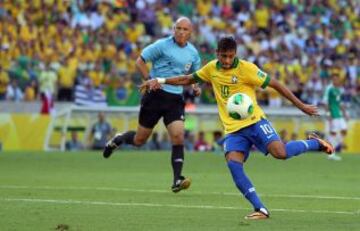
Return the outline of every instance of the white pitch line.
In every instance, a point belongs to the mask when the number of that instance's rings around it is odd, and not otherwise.
[[[133,207],[168,207],[172,208],[195,209],[207,209],[230,210],[252,210],[249,208],[245,208],[226,206],[199,205],[192,205],[170,204],[144,203],[135,203],[137,202],[131,203],[115,202],[93,201],[67,200],[46,199],[32,198],[33,199],[25,198],[0,198],[0,201],[15,202],[22,202],[39,203],[62,204],[71,204],[92,205],[111,206],[115,206],[126,207],[124,206]],[[271,209],[271,211],[280,212],[303,213],[308,213],[331,214],[355,215],[359,215],[359,211],[349,212],[351,211],[339,211],[317,210],[309,210],[287,209]]]
[[[133,192],[157,193],[169,193],[169,190],[141,189],[120,188],[108,187],[65,187],[43,186],[32,186],[10,185],[0,185],[0,189],[33,189],[38,190],[36,189],[45,190],[75,190],[108,191]],[[352,197],[338,196],[316,195],[294,195],[288,194],[290,195],[284,194],[258,194],[263,197],[282,198],[308,199],[313,199],[336,200],[360,200],[360,197]],[[191,191],[190,190],[191,194],[204,195],[213,195],[236,196],[240,196],[240,193],[218,192],[207,192],[195,191]]]

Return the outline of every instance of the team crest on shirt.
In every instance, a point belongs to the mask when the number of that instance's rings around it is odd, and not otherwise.
[[[238,82],[238,78],[234,75],[233,74],[231,81],[234,85],[235,84]]]
[[[187,73],[191,68],[192,64],[190,63],[189,63],[185,65],[185,68],[184,68]]]

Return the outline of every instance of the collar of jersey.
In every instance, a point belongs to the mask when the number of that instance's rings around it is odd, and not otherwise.
[[[177,46],[182,47],[180,46],[179,45],[179,43],[178,45],[174,37],[175,36],[170,36],[172,37],[172,40]],[[188,45],[188,41],[185,46],[184,47]]]
[[[239,63],[239,59],[236,57],[233,62],[231,66],[231,68],[236,68],[237,67]],[[222,66],[220,62],[218,60],[216,63],[216,69],[219,70],[223,67]]]

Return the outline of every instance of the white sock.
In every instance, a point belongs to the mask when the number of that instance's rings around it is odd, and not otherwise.
[[[330,134],[328,139],[330,143],[331,143],[334,148],[335,149],[339,143],[338,142],[337,135],[332,135]]]

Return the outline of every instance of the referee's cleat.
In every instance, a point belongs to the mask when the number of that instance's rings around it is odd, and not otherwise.
[[[250,220],[257,220],[268,219],[270,215],[269,214],[268,210],[265,208],[261,208],[259,209],[255,209],[255,211],[244,217],[245,219]]]
[[[176,193],[182,190],[188,189],[189,188],[191,184],[191,180],[190,178],[186,178],[182,176],[181,175],[180,179],[176,180],[176,181],[172,186],[171,188],[172,192]]]
[[[328,155],[332,155],[330,154],[334,153],[334,148],[329,142],[325,140],[320,138],[317,134],[313,133],[311,133],[310,135],[309,133],[308,139],[315,139],[319,142],[320,146],[320,151],[322,151],[328,154]]]
[[[107,142],[103,151],[103,156],[104,158],[108,158],[112,155],[113,151],[119,147],[122,143],[122,135],[121,133],[117,133],[112,139]]]

